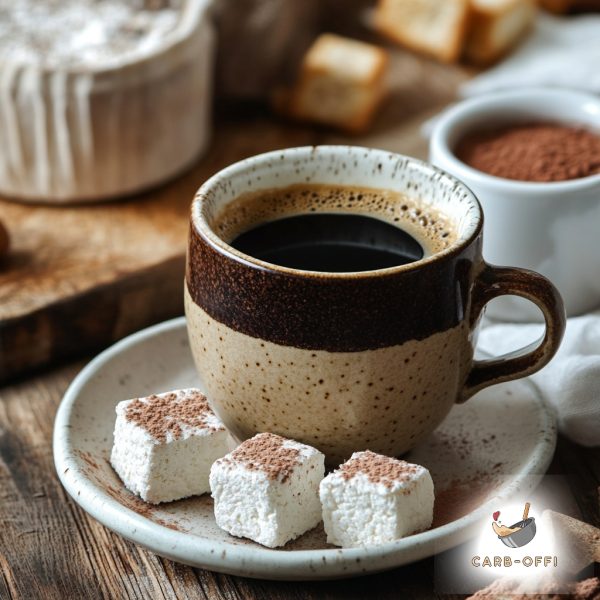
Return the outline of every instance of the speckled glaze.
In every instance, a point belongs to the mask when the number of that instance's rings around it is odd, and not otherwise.
[[[261,155],[233,165],[208,180],[200,189],[193,204],[185,291],[186,311],[192,351],[215,410],[235,436],[242,440],[260,431],[275,432],[318,447],[332,465],[346,458],[354,451],[367,449],[391,455],[405,453],[437,427],[457,400],[465,400],[484,386],[523,376],[541,368],[557,350],[564,328],[564,313],[558,294],[548,281],[535,274],[509,269],[496,286],[496,269],[485,264],[481,255],[482,212],[475,197],[463,184],[438,169],[414,159],[377,150],[344,146],[324,146],[293,149]],[[328,273],[301,271],[270,264],[236,251],[215,233],[216,217],[244,193],[296,185],[301,183],[387,189],[403,193],[423,207],[442,213],[453,229],[453,241],[448,247],[411,264],[375,271],[352,273]],[[490,365],[473,364],[473,345],[481,311],[490,297],[515,292],[536,302],[547,317],[546,340],[534,351]]]
[[[73,500],[97,520],[119,534],[167,558],[203,568],[246,577],[299,580],[347,577],[395,568],[448,549],[489,527],[490,514],[507,500],[513,501],[517,493],[530,494],[549,464],[554,451],[556,436],[554,417],[527,381],[511,382],[485,390],[466,405],[455,406],[439,428],[405,458],[428,468],[434,481],[436,499],[433,529],[385,544],[360,548],[336,548],[327,544],[322,524],[278,550],[267,549],[249,540],[232,537],[216,525],[210,494],[156,506],[146,504],[127,490],[109,464],[117,404],[120,400],[179,388],[198,387],[205,391],[192,359],[183,317],[136,333],[103,352],[81,371],[67,391],[56,416],[53,447],[57,474]]]

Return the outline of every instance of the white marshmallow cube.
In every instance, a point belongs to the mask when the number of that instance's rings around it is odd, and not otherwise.
[[[433,520],[434,492],[433,482],[428,470],[421,466],[370,452],[355,452],[346,463],[323,479],[320,485],[320,496],[324,525],[328,542],[343,547],[352,547],[386,543],[429,528]]]
[[[206,398],[199,390],[192,388],[123,401],[117,405],[111,464],[128,489],[146,501],[155,504],[210,492],[209,473],[213,462],[227,453],[233,447],[228,432],[210,407]]]
[[[321,519],[321,508],[318,493],[319,484],[324,475],[324,455],[314,448],[270,433],[261,433],[244,442],[234,451],[213,464],[210,475],[210,485],[214,501],[214,508],[217,525],[234,536],[245,537],[271,548],[282,546],[317,525]]]

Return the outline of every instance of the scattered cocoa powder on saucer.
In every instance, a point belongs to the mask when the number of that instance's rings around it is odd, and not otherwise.
[[[472,512],[484,503],[498,486],[498,482],[495,478],[481,474],[469,480],[453,480],[444,490],[436,491],[432,529],[454,521]]]

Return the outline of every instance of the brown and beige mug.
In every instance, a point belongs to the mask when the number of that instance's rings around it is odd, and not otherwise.
[[[483,214],[475,195],[457,179],[426,163],[389,152],[348,146],[325,146],[289,149],[252,157],[220,171],[202,186],[193,202],[186,278],[185,305],[192,352],[213,407],[239,440],[267,430],[319,447],[333,464],[364,448],[389,455],[401,455],[438,427],[455,403],[464,401],[486,386],[523,377],[541,369],[557,351],[565,328],[564,308],[558,291],[547,279],[531,271],[487,265],[481,255]],[[317,211],[370,215],[405,228],[423,244],[424,256],[412,263],[378,270],[343,273],[304,271],[271,264],[236,250],[229,244],[238,234],[268,220]],[[541,308],[547,325],[541,342],[497,359],[478,361],[473,358],[477,330],[484,307],[492,298],[508,294],[524,297]],[[341,185],[346,194],[335,194]]]

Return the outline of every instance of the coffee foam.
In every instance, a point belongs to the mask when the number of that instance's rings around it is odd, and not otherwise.
[[[229,243],[243,233],[262,223],[296,215],[316,213],[350,213],[373,217],[385,221],[402,229],[415,238],[423,248],[425,257],[435,254],[451,246],[457,240],[457,232],[449,217],[425,202],[414,199],[403,193],[391,190],[345,186],[306,184],[296,184],[283,188],[276,188],[247,193],[232,201],[217,214],[208,216],[209,225],[222,240]]]

